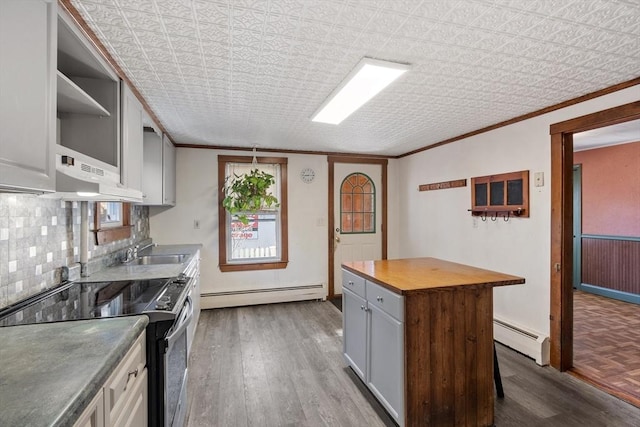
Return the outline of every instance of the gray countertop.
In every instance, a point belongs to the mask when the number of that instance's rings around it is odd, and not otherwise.
[[[83,411],[147,325],[149,319],[143,315],[137,316],[4,327],[0,329],[0,426],[69,426]]]
[[[201,244],[186,244],[182,245],[166,245],[152,246],[139,253],[139,256],[148,255],[184,254],[189,255],[182,264],[132,265],[123,264],[109,267],[74,281],[79,282],[96,282],[120,280],[134,280],[151,279],[175,277],[184,271],[185,267],[190,263],[193,257],[201,248]]]

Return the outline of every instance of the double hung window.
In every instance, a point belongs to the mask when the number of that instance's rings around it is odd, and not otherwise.
[[[288,260],[287,203],[287,158],[263,157],[254,158],[242,156],[218,156],[218,180],[220,188],[219,199],[219,262],[221,271],[238,271],[286,268]],[[275,183],[267,190],[279,200],[279,207],[265,208],[256,212],[240,212],[236,214],[231,214],[223,207],[222,202],[225,196],[224,187],[229,177],[240,176],[250,172],[256,168],[271,175],[275,178]],[[240,215],[246,216],[246,224],[241,220]]]

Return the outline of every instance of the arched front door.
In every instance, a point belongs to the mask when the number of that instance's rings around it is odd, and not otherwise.
[[[373,260],[386,258],[386,250],[383,250],[383,221],[387,218],[383,213],[383,168],[386,173],[386,164],[374,163],[349,163],[335,162],[333,169],[333,211],[331,215],[333,219],[330,248],[333,252],[333,285],[329,290],[329,296],[342,294],[341,267],[342,262],[366,260]]]

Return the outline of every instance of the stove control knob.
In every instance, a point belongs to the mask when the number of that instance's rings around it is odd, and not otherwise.
[[[157,300],[156,305],[156,309],[161,310],[169,310],[171,306],[171,300],[170,296],[163,296]]]

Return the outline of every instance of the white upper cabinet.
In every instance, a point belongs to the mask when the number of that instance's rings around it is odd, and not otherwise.
[[[147,205],[166,206],[174,206],[176,198],[176,149],[169,139],[166,135],[161,136],[157,133],[150,129],[144,131],[144,169],[143,204]]]
[[[110,65],[78,28],[71,17],[64,10],[60,10],[58,18],[57,39],[57,72],[52,73],[57,80],[57,141],[56,152],[59,156],[63,155],[75,157],[79,178],[109,180],[113,186],[121,183],[121,100],[120,80]],[[101,170],[97,176],[82,176],[88,170]],[[74,169],[58,165],[63,173],[74,174]],[[86,163],[88,167],[80,169],[81,163]]]
[[[143,191],[143,106],[135,95],[125,83],[122,83],[122,150],[123,154],[122,159],[122,182],[128,189]]]
[[[0,5],[0,117],[0,191],[14,191],[38,193],[55,191],[55,157],[56,59],[57,1],[35,0],[1,0]]]
[[[163,205],[163,149],[162,136],[147,127],[144,132],[144,158],[143,173],[144,177],[143,182],[143,204],[148,205]]]
[[[176,202],[176,148],[167,136],[163,134],[163,205],[168,205],[175,206]]]

